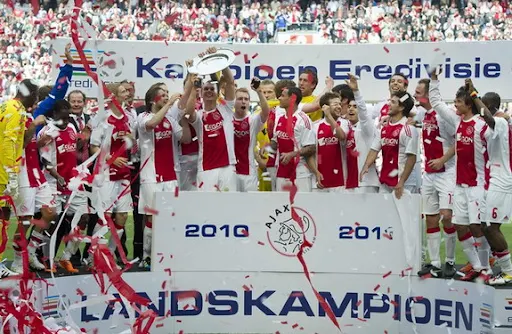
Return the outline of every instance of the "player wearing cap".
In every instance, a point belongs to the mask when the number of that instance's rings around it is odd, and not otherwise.
[[[482,232],[481,221],[485,212],[485,191],[488,184],[489,173],[487,168],[488,154],[486,147],[491,135],[488,126],[480,116],[473,102],[467,87],[462,87],[456,92],[455,105],[457,114],[442,101],[439,89],[438,73],[435,69],[431,75],[431,81],[429,91],[430,102],[433,108],[445,122],[456,128],[455,153],[455,165],[456,183],[454,195],[454,222],[456,226],[459,240],[462,244],[464,252],[472,266],[471,270],[460,280],[471,281],[480,276],[485,278],[490,267],[489,263],[490,247]]]
[[[227,67],[221,72],[226,83],[225,90],[225,99],[218,103],[218,89],[215,84],[209,81],[202,85],[202,89],[203,109],[192,113],[188,119],[194,127],[199,141],[198,172],[197,181],[199,190],[206,191],[236,191],[236,169],[235,171],[236,159],[234,149],[234,138],[233,111],[235,95],[235,83],[231,70]],[[201,57],[217,51],[215,47],[211,47],[206,52],[199,55]]]
[[[315,135],[310,118],[298,108],[302,97],[300,89],[293,87],[286,87],[279,98],[280,102],[280,107],[286,110],[285,114],[279,116],[276,122],[273,138],[271,142],[271,149],[278,152],[278,157],[277,178],[276,185],[277,191],[284,191],[291,183],[294,180],[299,192],[311,192],[311,174],[305,161],[311,158],[315,153]],[[293,137],[290,137],[288,131],[290,122],[293,130]]]
[[[250,94],[246,88],[237,88],[235,95],[235,109],[233,122],[234,126],[234,144],[236,160],[237,186],[237,190],[241,192],[254,191],[258,191],[258,178],[255,161],[255,154],[256,138],[263,125],[267,120],[269,113],[269,107],[265,98],[260,88],[260,80],[254,77],[251,83],[251,88],[257,92],[261,108],[261,112],[256,114],[249,115]]]
[[[396,197],[400,199],[405,189],[411,192],[415,192],[416,185],[415,181],[411,182],[410,177],[415,165],[418,152],[418,134],[415,128],[407,124],[407,118],[414,104],[412,96],[408,92],[399,91],[392,94],[390,102],[390,107],[388,112],[389,120],[376,135],[361,172],[360,181],[363,181],[364,176],[369,172],[369,168],[375,161],[379,152],[382,151],[382,168],[380,174],[380,192],[388,193],[394,192]]]
[[[487,281],[491,285],[504,285],[512,282],[512,266],[507,242],[500,228],[503,223],[507,223],[512,216],[512,124],[509,116],[499,110],[501,99],[499,95],[493,92],[486,93],[481,100],[472,82],[468,78],[467,83],[472,98],[478,110],[484,110],[483,117],[490,129],[492,135],[487,144],[489,154],[490,176],[489,187],[486,196],[486,209],[482,226],[485,236],[493,251],[497,262],[501,269],[500,273]]]
[[[454,140],[456,131],[455,127],[444,121],[432,107],[429,98],[430,79],[420,79],[415,91],[415,98],[419,105],[417,111],[416,120],[422,123],[422,141],[425,158],[425,169],[422,186],[423,212],[426,217],[427,249],[431,263],[426,264],[418,273],[419,276],[430,275],[437,277],[452,278],[456,272],[454,267],[455,259],[456,229],[452,222],[453,195],[455,187],[455,161],[453,157],[455,153]],[[439,225],[440,219],[443,225],[445,241],[446,255],[444,270],[441,267],[440,252],[441,238],[441,231]]]

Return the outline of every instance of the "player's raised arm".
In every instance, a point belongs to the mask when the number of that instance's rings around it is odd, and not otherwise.
[[[453,112],[449,106],[444,103],[440,94],[438,76],[442,71],[434,70],[431,75],[431,81],[429,89],[429,97],[432,108],[434,108],[444,120],[454,127],[458,124],[459,116]]]
[[[255,91],[257,92],[261,109],[260,118],[262,123],[264,123],[267,121],[270,111],[270,109],[267,100],[264,95],[260,87],[260,80],[256,77],[252,79],[251,84],[251,88]]]

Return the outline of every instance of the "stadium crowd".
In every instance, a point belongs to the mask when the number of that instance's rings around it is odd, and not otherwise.
[[[310,29],[318,31],[327,43],[384,43],[444,41],[490,40],[509,39],[512,35],[512,20],[507,20],[512,14],[512,3],[495,1],[413,1],[368,3],[336,1],[312,1],[296,3],[292,1],[186,1],[112,0],[108,1],[85,1],[82,7],[84,16],[96,29],[104,39],[194,41],[257,43],[272,43],[279,31],[289,29]],[[51,84],[51,56],[47,41],[57,37],[69,36],[69,22],[65,18],[65,2],[43,1],[39,10],[35,16],[28,1],[12,1],[16,6],[13,14],[8,5],[9,1],[3,1],[0,5],[0,99],[13,96],[18,83],[25,78],[37,79],[41,84]]]

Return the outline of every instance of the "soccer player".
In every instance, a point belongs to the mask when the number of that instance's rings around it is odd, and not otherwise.
[[[269,89],[265,88],[265,79],[261,86],[270,108],[271,108],[269,114],[264,130],[266,128],[269,141],[273,138],[276,119],[285,112],[279,105],[279,98],[286,87],[296,87],[295,81],[289,80],[279,80],[274,86],[274,94],[270,93]],[[260,156],[267,159],[266,162],[266,170],[269,174],[271,185],[271,190],[276,191],[277,168],[276,165],[276,152],[268,152],[272,148],[269,146],[264,147],[260,147]],[[271,85],[267,83],[266,86]]]
[[[374,163],[377,158],[378,152],[382,151],[382,167],[380,175],[380,192],[387,193],[394,192],[397,199],[401,198],[405,189],[412,193],[416,191],[416,182],[412,183],[409,178],[414,168],[418,152],[418,134],[415,128],[407,124],[407,118],[414,104],[413,98],[408,92],[401,91],[392,94],[390,102],[390,107],[388,112],[389,120],[376,135],[361,172],[360,181],[363,181],[364,176],[369,172],[370,166]]]
[[[182,128],[176,120],[168,113],[174,102],[169,99],[167,91],[158,86],[148,89],[145,98],[147,111],[139,115],[137,121],[140,140],[141,159],[148,162],[141,171],[141,190],[138,204],[140,212],[144,212],[146,219],[143,241],[143,259],[138,266],[142,268],[149,268],[151,261],[152,217],[155,204],[155,193],[159,191],[175,191],[179,186],[177,179],[177,173],[179,169],[179,142],[189,142],[191,138],[188,127]],[[192,99],[191,103],[195,105],[195,96],[189,95]]]
[[[276,185],[277,191],[284,191],[291,183],[294,179],[298,191],[305,192],[311,192],[311,174],[306,164],[306,160],[315,154],[315,135],[310,118],[298,108],[303,96],[299,88],[293,87],[286,87],[279,98],[280,102],[280,107],[286,110],[286,113],[282,115],[277,119],[273,138],[271,142],[271,147],[274,151],[278,151],[278,157],[277,178]],[[292,124],[294,135],[292,139],[287,132],[289,121]]]
[[[49,238],[43,233],[50,225],[55,218],[55,202],[54,197],[49,185],[40,169],[39,160],[39,156],[35,133],[37,127],[46,123],[46,118],[41,114],[35,121],[32,114],[28,112],[25,127],[24,150],[21,162],[19,180],[19,195],[14,202],[17,209],[18,220],[22,222],[24,231],[32,223],[30,222],[36,211],[41,211],[43,221],[46,226],[35,225],[29,240],[28,248],[28,257],[30,269],[39,270],[44,270],[47,268],[37,259],[36,250],[40,244],[46,243],[48,247],[42,247],[46,250],[49,249]],[[18,242],[19,238],[17,233],[13,241],[14,258],[11,268],[12,272],[23,274],[22,249]],[[50,254],[44,251],[46,258]]]
[[[456,229],[452,222],[453,197],[455,186],[455,162],[453,158],[455,151],[454,143],[456,130],[454,126],[444,121],[432,107],[429,98],[430,79],[421,79],[416,88],[414,97],[420,106],[417,110],[416,120],[422,122],[422,133],[423,151],[426,158],[422,184],[423,212],[426,218],[427,248],[431,263],[426,264],[418,273],[419,276],[430,275],[437,277],[452,278],[456,272],[454,267],[455,259]],[[441,231],[439,225],[440,219],[444,230],[446,254],[444,269],[442,269],[439,251],[441,243]]]
[[[375,166],[371,165],[362,182],[358,179],[362,169],[374,138],[375,128],[371,118],[369,116],[366,104],[359,90],[357,78],[349,73],[349,80],[346,88],[340,86],[339,91],[346,97],[342,99],[342,118],[344,104],[343,100],[347,100],[348,107],[346,117],[349,122],[349,129],[346,135],[345,147],[346,149],[346,162],[347,170],[345,190],[349,193],[377,193],[379,188],[379,180]],[[347,87],[351,92],[352,96],[348,93]]]
[[[464,252],[473,268],[460,280],[471,281],[481,276],[485,279],[487,272],[490,268],[489,259],[490,247],[482,232],[481,221],[485,213],[483,206],[485,199],[485,190],[488,183],[487,177],[488,173],[487,169],[488,155],[486,147],[491,135],[488,126],[480,116],[472,100],[471,93],[466,87],[462,87],[457,91],[455,101],[456,115],[442,100],[439,88],[438,73],[435,69],[431,75],[431,81],[429,91],[430,102],[433,108],[446,123],[456,128],[455,160],[456,176],[456,183],[454,195],[454,222],[459,240],[462,244]]]
[[[236,173],[235,169],[236,161],[234,150],[234,138],[233,111],[235,95],[235,82],[231,70],[227,67],[221,71],[226,83],[225,90],[225,99],[218,103],[218,89],[216,85],[210,81],[203,83],[202,88],[203,109],[192,113],[188,119],[194,127],[199,141],[198,170],[197,182],[199,190],[206,191],[236,191]],[[200,56],[216,52],[216,48],[211,47],[205,53],[201,53]]]
[[[504,285],[512,282],[512,266],[507,242],[500,228],[502,223],[507,223],[512,216],[512,124],[509,116],[499,110],[501,99],[499,95],[493,92],[486,93],[481,100],[470,78],[465,80],[477,109],[485,111],[483,117],[490,129],[492,135],[487,144],[489,154],[490,176],[489,187],[486,196],[486,212],[484,216],[483,232],[495,255],[497,264],[501,267],[501,272],[487,281],[491,285]]]
[[[269,113],[269,107],[265,98],[261,90],[256,88],[260,79],[253,78],[251,84],[251,88],[257,92],[261,108],[261,113],[249,115],[250,93],[246,88],[237,88],[235,95],[235,108],[233,124],[234,124],[234,145],[236,160],[237,186],[237,190],[241,192],[258,191],[258,178],[255,161],[255,154],[256,138],[263,125],[267,120]]]
[[[316,169],[313,169],[316,177],[316,187],[312,187],[319,192],[343,192],[345,183],[342,158],[342,147],[341,143],[346,139],[346,134],[348,131],[348,121],[341,118],[341,99],[338,94],[330,92],[323,95],[320,99],[320,103],[325,118],[318,121],[313,124],[316,138]]]
[[[313,93],[318,83],[318,78],[316,70],[310,68],[306,68],[300,73],[299,78],[298,86],[300,89],[303,96],[299,108],[300,109],[309,116],[313,123],[314,122],[320,120],[323,116],[323,115],[319,101],[320,97],[326,93],[331,91],[334,85],[334,81],[329,77],[327,77],[325,82],[326,86],[323,92],[318,96],[314,96]]]
[[[77,166],[77,156],[76,152],[77,144],[77,134],[74,128],[69,122],[70,104],[65,100],[60,100],[55,102],[53,122],[44,127],[38,135],[37,145],[38,145],[41,158],[45,167],[45,176],[49,184],[53,194],[57,194],[56,199],[56,208],[57,214],[65,213],[63,224],[60,228],[64,230],[64,235],[71,231],[73,216],[78,215],[75,219],[79,219],[78,225],[83,232],[88,217],[84,215],[87,211],[87,198],[84,191],[79,191],[69,200],[72,192],[68,185],[71,179],[78,175]],[[79,245],[79,241],[71,240],[67,242],[67,244],[64,252],[58,264],[67,271],[71,273],[79,272],[74,267],[70,261],[72,255],[75,254]],[[55,252],[57,252],[61,240],[57,241]]]
[[[13,198],[17,198],[19,189],[18,177],[23,147],[24,136],[26,117],[26,110],[36,108],[38,96],[38,86],[29,79],[25,79],[20,83],[15,98],[0,105],[0,193],[4,193],[9,195]],[[1,212],[0,216],[3,225],[10,217],[10,207],[6,201],[0,201]],[[9,270],[2,264],[0,264],[0,278],[7,277],[15,273]]]
[[[93,195],[95,195],[95,208],[99,207],[103,209],[107,218],[111,218],[114,212],[115,216],[114,224],[117,230],[110,233],[116,233],[120,238],[124,232],[124,226],[127,220],[128,212],[132,211],[132,202],[130,194],[130,170],[128,166],[129,151],[135,140],[131,132],[129,118],[124,110],[119,110],[111,101],[108,105],[106,124],[99,124],[93,130],[91,136],[91,153],[94,154],[101,149],[105,151],[106,156],[98,161],[97,159],[96,163],[105,164],[113,158],[112,164],[104,170],[102,175],[95,182],[96,186],[93,186]],[[124,103],[129,94],[125,87],[119,83],[107,84],[108,89],[114,94],[119,103]],[[114,238],[112,236],[109,243],[109,248],[114,252],[117,247],[114,242]],[[105,182],[101,182],[101,187],[97,185],[103,177]]]

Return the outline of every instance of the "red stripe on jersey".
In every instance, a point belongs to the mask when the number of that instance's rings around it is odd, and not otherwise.
[[[485,181],[485,185],[484,185],[486,190],[488,189],[490,180],[490,169],[488,165],[489,157],[489,155],[487,149],[487,143],[485,137],[485,133],[489,125],[485,124],[482,128],[480,132],[480,137],[482,142],[482,146],[485,148],[485,152],[483,153],[484,159],[484,165]]]
[[[509,139],[508,137],[509,145],[509,157],[510,169],[512,172],[512,126],[510,123],[509,126]]]
[[[310,121],[311,122],[309,117],[302,113],[300,113],[300,115],[303,120],[305,124],[305,127],[309,130],[311,129],[311,125]]]
[[[411,131],[410,126],[406,124],[404,127],[405,133],[408,137],[412,137],[412,135]]]

